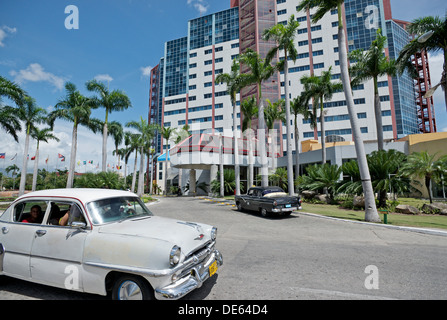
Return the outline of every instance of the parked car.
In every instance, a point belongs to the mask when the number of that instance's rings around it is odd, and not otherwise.
[[[180,221],[154,216],[136,194],[125,191],[98,189],[61,189],[40,191],[27,194],[15,200],[0,217],[0,277],[4,275],[52,286],[101,295],[111,294],[112,299],[177,299],[200,287],[206,279],[214,275],[223,262],[221,253],[215,248],[217,229],[213,226],[197,223]]]
[[[235,202],[239,211],[247,210],[260,212],[262,216],[266,217],[271,213],[285,216],[290,215],[293,211],[302,209],[301,204],[301,198],[298,196],[288,196],[281,187],[254,187],[249,189],[246,195],[235,196]]]

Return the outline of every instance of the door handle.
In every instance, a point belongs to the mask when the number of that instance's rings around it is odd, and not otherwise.
[[[10,231],[9,230],[7,227],[3,227],[2,229],[2,233],[5,234],[6,234]]]
[[[38,236],[42,236],[46,234],[48,232],[45,230],[37,230],[36,233]]]

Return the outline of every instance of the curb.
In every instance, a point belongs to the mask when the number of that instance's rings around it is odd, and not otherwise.
[[[300,211],[295,211],[295,213],[319,218],[332,220],[350,223],[365,224],[370,226],[374,226],[394,229],[398,230],[414,232],[433,235],[443,236],[447,237],[447,231],[432,229],[421,228],[413,227],[397,226],[385,224],[372,223],[370,222],[350,220],[324,216],[311,213],[308,213]]]

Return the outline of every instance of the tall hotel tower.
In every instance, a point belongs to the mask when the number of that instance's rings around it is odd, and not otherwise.
[[[152,70],[150,91],[149,120],[166,127],[182,128],[186,123],[194,133],[206,131],[211,132],[224,132],[224,136],[232,136],[233,116],[242,118],[239,111],[234,115],[225,84],[215,85],[215,79],[218,74],[231,72],[232,61],[250,47],[264,57],[273,44],[262,41],[261,36],[264,30],[278,23],[286,24],[290,16],[294,15],[300,25],[296,35],[295,44],[299,54],[296,62],[288,61],[289,83],[284,83],[283,74],[277,74],[264,84],[262,90],[263,97],[273,102],[284,97],[284,86],[289,86],[290,98],[298,97],[303,89],[300,80],[303,75],[318,74],[332,66],[333,80],[340,79],[340,73],[337,36],[338,18],[336,11],[330,12],[315,25],[310,21],[314,10],[297,12],[298,0],[231,0],[231,8],[188,21],[186,37],[165,42],[164,53],[158,65]],[[425,90],[430,86],[428,62],[425,53],[415,58],[414,63],[420,67],[421,79],[414,80],[406,74],[399,77],[383,77],[379,79],[379,91],[382,109],[384,140],[390,141],[415,133],[436,131],[432,99],[422,99]],[[346,0],[343,9],[343,14],[349,50],[362,49],[367,50],[380,28],[388,40],[386,55],[396,60],[400,51],[410,40],[410,36],[405,29],[406,23],[392,18],[390,0]],[[326,139],[352,141],[352,133],[343,91],[334,95],[332,101],[325,103]],[[377,140],[374,112],[373,82],[369,81],[354,88],[354,100],[364,142]],[[299,140],[321,139],[320,132],[311,128],[310,122],[298,117]],[[239,106],[241,100],[257,94],[255,86],[244,90],[237,97]],[[282,149],[286,153],[286,127],[278,123],[283,140]],[[157,151],[162,152],[162,139],[158,136]]]

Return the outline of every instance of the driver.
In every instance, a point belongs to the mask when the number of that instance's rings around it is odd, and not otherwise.
[[[78,221],[85,222],[85,221],[82,215],[81,211],[77,205],[73,204],[67,212],[61,219],[60,217],[59,224],[61,226],[66,226],[70,223],[74,221]]]

